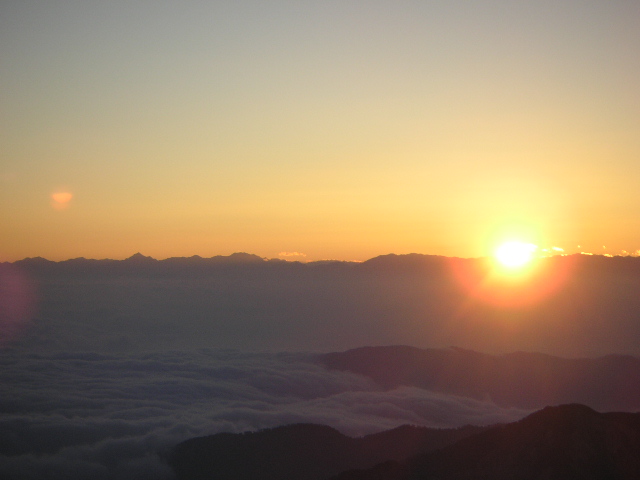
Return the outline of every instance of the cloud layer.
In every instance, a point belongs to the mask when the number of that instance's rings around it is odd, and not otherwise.
[[[354,374],[328,371],[313,362],[313,356],[292,354],[251,354],[218,350],[202,350],[195,352],[178,352],[113,355],[86,353],[37,355],[6,351],[1,355],[0,434],[0,476],[7,478],[72,478],[169,479],[173,475],[162,460],[162,452],[176,443],[189,438],[223,431],[238,432],[301,422],[329,424],[349,435],[362,435],[408,423],[442,427],[510,421],[525,415],[523,410],[498,408],[495,404],[407,387],[384,391],[369,379]]]

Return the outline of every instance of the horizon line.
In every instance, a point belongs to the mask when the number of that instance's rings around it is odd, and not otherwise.
[[[474,257],[468,257],[450,256],[439,254],[431,254],[414,252],[397,254],[393,253],[382,254],[371,257],[365,260],[350,260],[332,259],[306,260],[298,258],[292,259],[277,257],[265,257],[255,254],[241,251],[237,251],[227,255],[221,254],[206,257],[196,254],[188,256],[173,256],[162,258],[157,258],[137,252],[125,258],[90,258],[82,256],[76,257],[72,257],[60,260],[51,260],[42,256],[32,256],[12,261],[2,261],[1,263],[14,263],[32,260],[41,260],[53,263],[62,263],[76,260],[99,261],[109,261],[118,262],[139,259],[146,259],[158,262],[181,259],[199,259],[204,260],[217,259],[229,259],[235,256],[244,256],[249,257],[266,262],[276,262],[305,264],[329,262],[344,263],[363,263],[377,258],[393,256],[400,257],[414,256],[448,258],[446,259],[479,260],[492,258],[490,255]],[[565,257],[588,256],[610,258],[640,258],[638,255],[626,254],[599,254],[587,252],[578,252],[570,254],[562,253],[537,257],[539,259],[557,257]]]

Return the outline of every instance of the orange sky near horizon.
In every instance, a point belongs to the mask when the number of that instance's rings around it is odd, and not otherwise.
[[[82,257],[123,259],[138,251],[156,258],[198,255],[205,257],[243,251],[270,258],[364,260],[382,254],[412,252],[464,257],[487,256],[502,242],[515,239],[564,253],[636,254],[640,248],[640,64],[639,4],[632,2],[514,2],[497,1],[429,3],[415,2],[235,2],[231,5],[187,1],[177,4],[81,1],[4,2],[0,7],[0,146],[0,262],[38,256],[54,260]]]

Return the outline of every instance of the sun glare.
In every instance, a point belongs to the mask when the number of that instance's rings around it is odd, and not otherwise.
[[[502,244],[495,250],[495,256],[499,263],[505,267],[512,269],[518,268],[523,266],[530,262],[533,258],[533,255],[538,246],[528,243],[515,241],[511,241]]]

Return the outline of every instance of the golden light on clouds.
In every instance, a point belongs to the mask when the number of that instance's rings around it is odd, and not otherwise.
[[[305,253],[297,252],[291,252],[283,251],[278,254],[279,257],[294,257],[303,258],[307,256]]]

